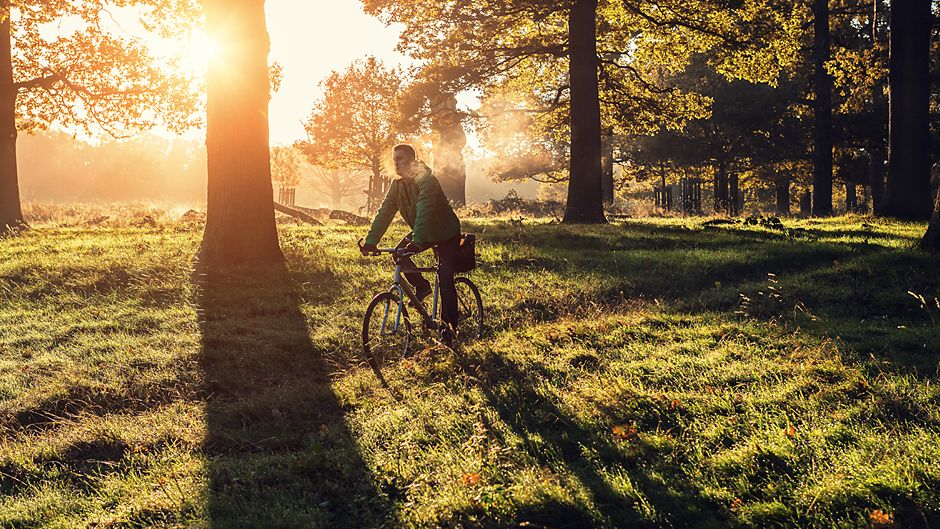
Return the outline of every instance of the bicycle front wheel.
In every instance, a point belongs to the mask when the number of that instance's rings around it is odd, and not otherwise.
[[[411,328],[406,309],[404,305],[399,303],[398,296],[387,292],[376,296],[369,305],[364,318],[362,336],[365,355],[370,365],[380,380],[384,380],[381,370],[387,365],[400,361],[408,354],[411,338]]]
[[[483,306],[481,296],[477,287],[468,277],[459,277],[454,280],[457,292],[458,308],[457,339],[461,341],[474,340],[481,338],[483,331]]]

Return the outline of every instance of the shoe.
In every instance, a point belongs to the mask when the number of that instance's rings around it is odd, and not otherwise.
[[[455,332],[451,326],[445,324],[441,330],[441,342],[446,346],[451,348],[454,346],[455,338]]]
[[[423,304],[424,300],[431,295],[432,291],[431,286],[426,287],[417,289],[416,294],[417,299],[418,298],[419,302]],[[411,299],[408,304],[412,308],[417,309],[415,302]]]

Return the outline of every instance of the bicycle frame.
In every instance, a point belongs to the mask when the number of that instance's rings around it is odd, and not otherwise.
[[[404,305],[406,298],[412,301],[414,306],[417,308],[425,323],[431,328],[437,328],[438,324],[434,316],[438,311],[440,279],[437,273],[437,267],[428,267],[424,268],[418,267],[404,269],[396,258],[396,267],[393,277],[393,282],[390,292],[395,293],[397,292],[399,301],[393,330],[397,332],[401,323],[401,316],[404,311]],[[410,273],[412,272],[433,272],[435,279],[433,294],[432,312],[428,313],[409,285],[401,280],[403,273]],[[388,307],[386,307],[386,313],[383,318],[383,331],[386,322],[388,321]]]

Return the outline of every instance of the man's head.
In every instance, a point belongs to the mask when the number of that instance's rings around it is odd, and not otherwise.
[[[411,145],[405,144],[398,144],[393,149],[393,159],[395,166],[396,173],[400,176],[407,176],[407,170],[411,164],[416,158],[416,151]]]

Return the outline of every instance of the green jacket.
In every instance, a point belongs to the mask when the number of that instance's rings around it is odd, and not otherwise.
[[[403,219],[412,227],[414,234],[412,240],[419,245],[430,245],[449,240],[460,233],[460,222],[450,205],[437,179],[431,174],[431,170],[423,162],[415,161],[412,167],[410,175],[393,180],[386,196],[373,222],[366,239],[366,244],[377,245],[387,230],[396,213],[400,213]]]

